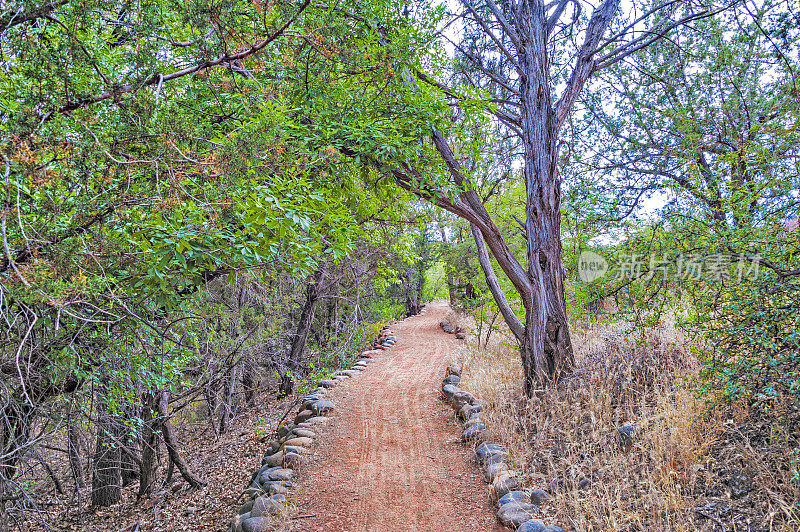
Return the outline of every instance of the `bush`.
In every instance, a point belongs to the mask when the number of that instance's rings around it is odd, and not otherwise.
[[[713,293],[713,298],[707,294],[694,317],[694,324],[704,332],[709,340],[705,353],[700,353],[703,369],[700,376],[702,389],[713,399],[727,402],[743,400],[749,403],[786,399],[797,402],[800,398],[800,286],[796,281],[767,270],[760,273],[756,279],[738,281],[734,279],[728,281],[728,286]]]

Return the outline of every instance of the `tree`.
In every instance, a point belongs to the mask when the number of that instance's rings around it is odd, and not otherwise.
[[[0,11],[0,250],[0,377],[3,387],[0,421],[0,489],[3,500],[21,501],[18,463],[59,425],[41,420],[60,406],[59,395],[74,393],[82,404],[78,410],[97,432],[97,457],[106,463],[97,477],[97,504],[113,503],[116,472],[122,467],[116,453],[133,437],[143,444],[130,450],[142,454],[143,495],[152,489],[159,439],[169,439],[170,403],[197,396],[205,388],[225,387],[224,398],[230,404],[241,364],[238,347],[254,348],[245,333],[231,332],[217,354],[205,349],[226,332],[200,338],[195,311],[209,298],[209,284],[250,271],[302,279],[311,273],[323,251],[335,262],[342,262],[371,228],[371,216],[379,212],[389,219],[404,208],[401,200],[386,208],[379,196],[362,190],[364,180],[375,178],[331,149],[318,149],[296,135],[299,69],[282,81],[288,63],[313,49],[313,29],[297,29],[306,15],[312,27],[310,3],[197,2],[190,8],[168,0],[133,6],[97,2],[25,2],[8,3]],[[102,368],[121,353],[130,363],[111,387],[92,386]],[[105,416],[147,418],[147,426],[120,434]],[[285,356],[285,338],[270,338],[283,346],[274,352],[259,351],[266,365]],[[144,408],[98,410],[94,407],[123,396],[121,404]],[[193,367],[207,354],[222,376]],[[285,37],[290,27],[305,46],[301,51]],[[165,445],[180,470],[177,441]]]
[[[647,194],[659,194],[658,221],[646,227],[634,226],[619,251],[643,258],[642,281],[612,285],[613,292],[623,288],[643,301],[671,304],[678,295],[686,305],[681,319],[690,333],[705,333],[702,382],[710,398],[768,400],[784,395],[797,397],[800,379],[792,361],[800,343],[796,332],[800,305],[797,232],[792,227],[800,215],[797,193],[800,183],[797,161],[800,149],[798,92],[796,66],[799,14],[791,3],[766,1],[752,7],[746,3],[698,22],[694,28],[680,28],[667,40],[663,40],[603,72],[602,78],[585,97],[585,117],[573,130],[574,157],[571,170],[594,178],[587,181],[604,184],[595,191],[626,214]],[[678,277],[667,280],[654,267]]]
[[[629,20],[612,24],[620,5],[619,0],[606,0],[593,9],[588,19],[582,16],[584,3],[563,0],[546,4],[541,1],[498,2],[487,0],[481,4],[465,0],[463,18],[469,40],[463,46],[455,45],[461,61],[462,84],[452,88],[417,69],[416,77],[451,98],[456,106],[475,105],[475,92],[484,95],[485,108],[521,143],[526,217],[522,223],[527,244],[526,261],[522,264],[514,255],[484,205],[462,163],[445,137],[447,129],[433,129],[429,136],[459,194],[456,198],[432,187],[419,187],[418,183],[428,183],[419,169],[393,169],[394,178],[402,185],[472,223],[481,264],[494,297],[510,330],[518,339],[525,372],[525,389],[528,394],[570,371],[574,363],[566,312],[561,242],[561,183],[559,173],[560,133],[587,81],[595,72],[608,67],[661,38],[676,27],[709,15],[709,9],[703,4],[666,2],[649,5],[629,16]],[[519,294],[525,310],[524,320],[520,320],[509,305],[489,261],[489,251]],[[583,36],[580,45],[575,42],[578,35]]]
[[[796,15],[786,11],[786,3],[766,1],[753,9],[743,5],[698,22],[691,28],[678,28],[669,40],[663,40],[630,56],[627,61],[604,71],[598,83],[584,98],[585,119],[573,130],[570,140],[574,146],[573,172],[592,175],[606,189],[598,191],[630,205],[657,191],[665,201],[665,215],[700,214],[709,231],[720,236],[792,214],[795,204],[790,196],[797,185],[798,132],[797,77],[792,59],[798,53]]]
[[[98,420],[97,441],[94,456],[94,470],[92,484],[92,505],[101,507],[113,505],[121,500],[121,490],[122,484],[120,464],[121,458],[121,450],[116,441],[119,434],[118,420],[111,416],[103,414]]]

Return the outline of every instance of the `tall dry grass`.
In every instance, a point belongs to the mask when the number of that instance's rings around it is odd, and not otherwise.
[[[484,401],[484,418],[492,440],[502,444],[510,451],[510,466],[522,475],[525,487],[546,489],[552,497],[543,509],[546,518],[566,528],[590,531],[625,530],[696,530],[695,515],[690,494],[698,481],[705,482],[707,456],[719,430],[716,419],[703,417],[704,405],[694,396],[689,379],[698,371],[695,359],[678,345],[674,330],[649,331],[635,335],[627,334],[619,324],[575,330],[573,338],[576,349],[577,370],[574,375],[540,397],[526,400],[523,393],[522,370],[518,352],[497,339],[484,350],[473,344],[465,347],[462,386]],[[616,430],[623,425],[635,426],[633,444],[627,449]]]

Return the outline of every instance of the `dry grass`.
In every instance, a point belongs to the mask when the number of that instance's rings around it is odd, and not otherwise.
[[[615,325],[575,332],[574,337],[578,370],[575,375],[541,397],[528,400],[522,396],[522,370],[517,351],[496,342],[482,353],[474,345],[466,349],[462,385],[485,402],[484,416],[493,440],[502,442],[510,451],[513,469],[523,472],[526,487],[545,489],[553,496],[544,510],[550,521],[578,530],[697,530],[691,495],[698,482],[705,482],[709,452],[721,428],[715,418],[703,418],[704,406],[693,394],[689,380],[697,371],[695,359],[677,346],[675,334],[659,331],[632,338]],[[616,431],[622,425],[636,426],[634,444],[624,450]]]

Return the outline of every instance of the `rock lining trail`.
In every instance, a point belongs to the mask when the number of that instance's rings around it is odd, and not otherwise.
[[[460,443],[460,430],[453,418],[453,411],[439,399],[441,376],[463,343],[440,329],[439,323],[450,309],[445,303],[428,304],[423,313],[399,322],[392,327],[398,338],[398,344],[377,356],[363,374],[342,383],[328,393],[336,405],[336,412],[326,426],[301,474],[298,515],[305,517],[296,521],[295,530],[320,532],[349,531],[397,531],[401,530],[496,531],[508,530],[498,523],[486,496],[486,488],[475,465],[470,460],[471,452]]]

